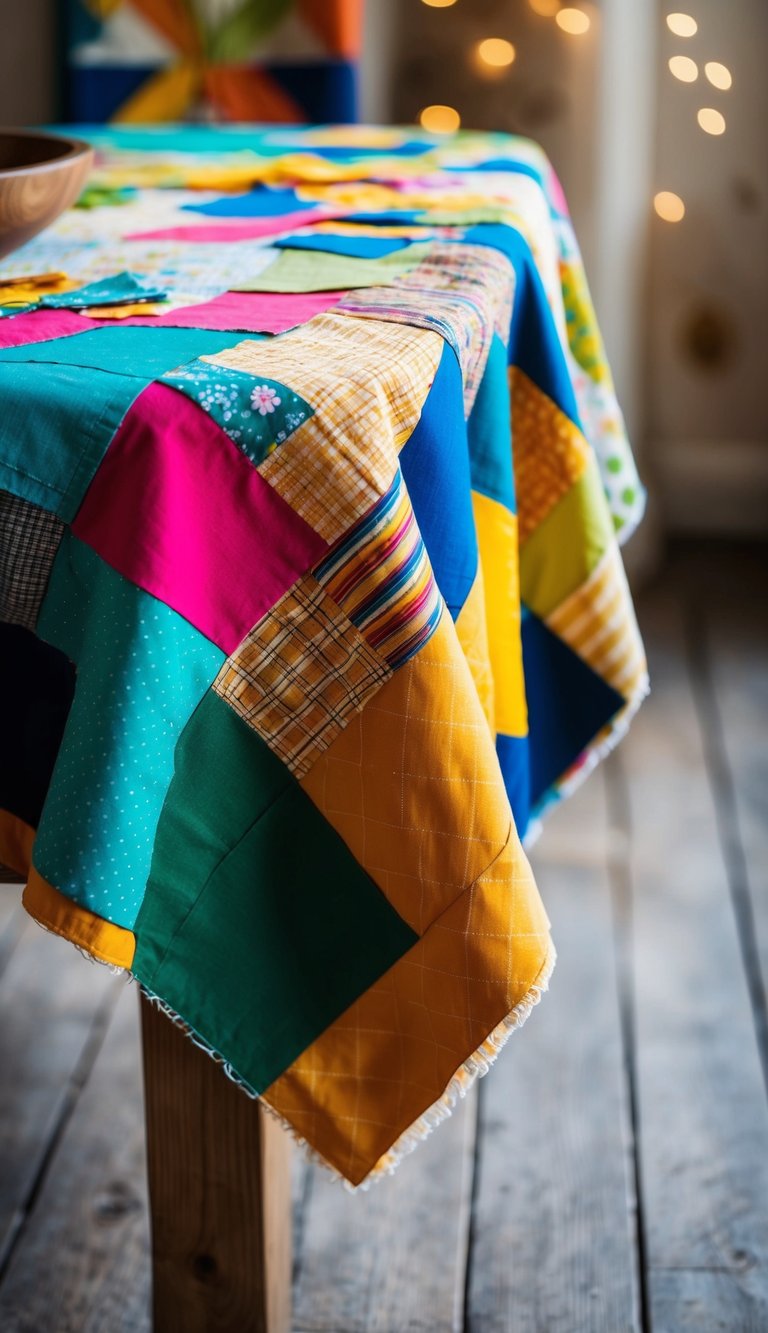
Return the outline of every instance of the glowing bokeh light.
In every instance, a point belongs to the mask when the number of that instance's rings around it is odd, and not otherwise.
[[[712,61],[706,63],[704,68],[706,77],[713,86],[718,89],[724,91],[730,89],[732,85],[732,77],[730,71],[727,66],[719,62]]]
[[[666,20],[667,26],[672,33],[679,37],[690,37],[696,34],[698,27],[697,21],[691,16],[687,14],[679,12],[675,12],[667,15]]]
[[[557,12],[560,6],[560,0],[528,0],[530,8],[537,14],[546,17],[553,17]]]
[[[685,214],[685,206],[682,199],[672,191],[660,191],[654,197],[654,209],[658,216],[665,221],[672,222],[680,222]]]
[[[711,135],[720,135],[725,132],[726,124],[724,116],[717,110],[713,108],[701,108],[697,114],[698,123],[702,130]]]
[[[577,8],[565,8],[558,11],[556,15],[556,21],[562,30],[571,35],[581,35],[587,32],[590,27],[591,21],[589,15]]]
[[[479,42],[475,49],[478,60],[483,64],[496,69],[508,67],[513,63],[516,55],[515,47],[511,42],[500,38],[488,38]]]
[[[451,6],[456,3],[456,0],[422,0],[422,3],[430,7],[441,8],[446,8]]]
[[[694,60],[686,56],[677,55],[670,58],[668,62],[669,69],[673,76],[679,80],[688,83],[694,82],[698,77],[698,66]]]
[[[423,108],[419,116],[420,125],[430,133],[447,134],[454,132],[460,127],[461,119],[457,110],[449,105],[435,104]]]

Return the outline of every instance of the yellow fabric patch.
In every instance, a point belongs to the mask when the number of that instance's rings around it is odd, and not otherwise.
[[[23,893],[22,902],[27,911],[39,924],[81,948],[98,960],[125,969],[131,968],[135,950],[135,938],[133,932],[105,920],[77,904],[54,888],[31,866],[28,881]]]
[[[511,815],[487,721],[450,617],[444,613],[431,639],[385,683],[315,762],[300,784],[401,916],[420,934],[456,900],[498,854],[508,836]]]
[[[136,92],[127,99],[112,118],[113,123],[122,124],[155,123],[181,121],[201,84],[202,72],[201,66],[190,60],[182,60],[149,76]]]
[[[472,498],[480,561],[483,573],[489,656],[494,685],[495,732],[512,737],[526,736],[528,729],[520,627],[521,619],[517,529],[517,519],[502,503],[474,491]]]
[[[202,360],[273,379],[295,389],[314,407],[314,414],[260,465],[260,474],[329,544],[340,537],[384,494],[394,478],[398,452],[416,427],[445,345],[438,334],[423,329],[345,315],[324,314],[277,338],[262,341],[248,340]]]
[[[591,666],[596,673],[627,699],[633,699],[647,676],[646,659],[618,546],[615,541],[585,583],[548,617],[546,623],[554,632]]]
[[[0,808],[0,864],[26,878],[30,870],[32,848],[37,831],[17,816]]]
[[[435,922],[421,940],[340,1016],[263,1094],[265,1101],[296,1128],[329,1163],[356,1185],[372,1170],[386,1170],[392,1144],[444,1091],[457,1071],[529,992],[552,957],[547,918],[527,862],[513,831],[497,857]]]
[[[494,680],[491,668],[485,594],[482,565],[479,559],[475,580],[455,622],[457,636],[474,681],[478,696],[494,740],[496,735],[495,720]]]
[[[509,371],[510,396],[512,405],[512,430],[514,467],[520,543],[521,547],[558,501],[568,492],[583,473],[591,456],[590,448],[578,427],[519,368],[511,367]]]
[[[591,457],[582,475],[566,495],[554,507],[520,549],[520,579],[522,601],[536,614],[545,619],[568,597],[584,583],[605,553],[616,540],[596,461]]]

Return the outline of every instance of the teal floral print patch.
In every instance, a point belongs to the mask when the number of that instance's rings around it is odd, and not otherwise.
[[[163,375],[162,380],[190,398],[211,416],[243,453],[256,465],[260,463],[313,415],[313,409],[300,395],[279,382],[201,360],[196,360]]]

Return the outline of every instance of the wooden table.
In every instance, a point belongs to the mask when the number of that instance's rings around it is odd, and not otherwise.
[[[224,1070],[142,995],[141,1007],[153,1269],[153,1316],[155,1333],[288,1333],[290,1322],[291,1258],[290,1199],[290,1135],[225,1075]]]

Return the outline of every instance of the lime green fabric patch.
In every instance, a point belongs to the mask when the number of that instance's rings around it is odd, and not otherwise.
[[[585,581],[615,537],[610,515],[606,505],[601,478],[594,458],[590,458],[585,471],[566,496],[553,507],[522,547],[520,555],[520,584],[522,601],[541,618],[546,617]]]
[[[429,243],[419,243],[377,259],[361,258],[321,251],[307,251],[299,249],[283,249],[276,260],[265,270],[252,280],[237,284],[237,289],[243,291],[275,292],[294,293],[298,292],[339,291],[372,286],[389,285],[426,258],[430,248]]]
[[[141,983],[164,999],[257,1093],[269,1085],[341,1013],[418,940],[416,935],[395,911],[291,775],[257,735],[215,693],[206,694],[177,744],[175,773],[159,822],[147,894],[136,924],[137,947],[133,970]]]

